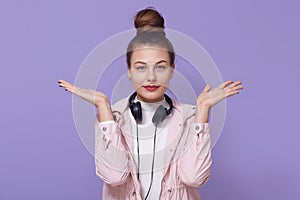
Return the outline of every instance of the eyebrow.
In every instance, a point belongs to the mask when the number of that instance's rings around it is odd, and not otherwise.
[[[145,64],[147,63],[140,61],[138,61],[133,64]],[[156,63],[154,64],[158,64],[164,62],[169,63],[165,60],[161,60]]]

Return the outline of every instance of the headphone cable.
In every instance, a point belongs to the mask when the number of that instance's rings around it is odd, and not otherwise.
[[[140,160],[139,145],[138,129],[138,125],[136,121],[136,127],[137,141],[137,146],[138,160],[138,167],[137,176],[139,180],[139,174]]]
[[[147,194],[145,198],[145,200],[147,199],[150,193],[150,191],[152,187],[153,179],[154,164],[155,152],[156,142],[156,138],[157,124],[155,127],[154,139],[153,146],[153,153],[152,162],[151,177],[150,186],[148,190]]]

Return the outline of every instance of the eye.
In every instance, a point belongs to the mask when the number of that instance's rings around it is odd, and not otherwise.
[[[139,71],[145,71],[146,70],[146,66],[138,66],[135,68]]]
[[[163,65],[158,65],[157,67],[156,65],[156,70],[161,71],[165,70],[167,67]]]

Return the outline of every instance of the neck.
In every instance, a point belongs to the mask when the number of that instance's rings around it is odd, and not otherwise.
[[[164,96],[164,95],[156,99],[149,99],[141,98],[138,94],[137,96],[137,100],[147,103],[153,103],[163,101],[165,97]]]

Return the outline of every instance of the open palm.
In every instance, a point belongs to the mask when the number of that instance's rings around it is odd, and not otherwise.
[[[210,109],[212,107],[222,100],[233,95],[238,94],[240,89],[243,89],[243,86],[241,85],[241,81],[238,81],[234,82],[230,80],[221,84],[212,90],[210,90],[210,86],[208,83],[202,92],[198,97],[197,100],[197,104]]]
[[[101,103],[105,103],[106,105],[107,101],[108,103],[106,95],[101,92],[95,91],[97,90],[81,88],[71,84],[71,83],[68,82],[63,80],[59,80],[58,82],[60,87],[66,88],[65,89],[65,90],[70,92],[75,95],[91,103],[97,107],[99,107]]]

